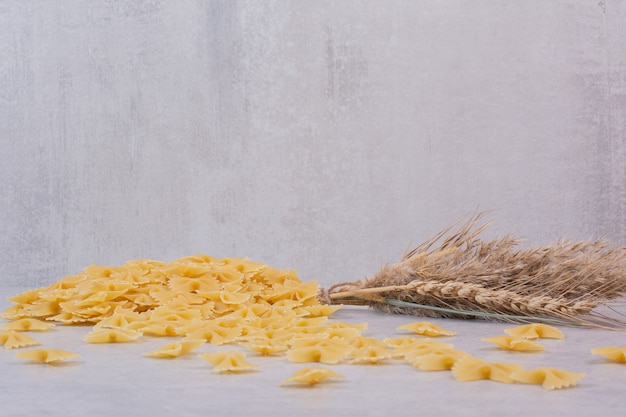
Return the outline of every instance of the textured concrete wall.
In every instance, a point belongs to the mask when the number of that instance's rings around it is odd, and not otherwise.
[[[303,279],[318,279],[323,285],[369,275],[385,262],[397,260],[403,250],[476,209],[497,209],[489,235],[513,233],[536,245],[560,238],[584,239],[604,234],[620,245],[626,241],[626,2],[616,1],[332,1],[1,0],[0,5],[0,257],[2,285],[44,285],[93,263],[116,265],[138,257],[169,260],[199,252],[221,257],[244,256],[282,268],[296,268]]]

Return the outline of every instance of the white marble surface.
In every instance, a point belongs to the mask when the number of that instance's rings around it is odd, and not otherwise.
[[[512,416],[529,415],[592,416],[615,417],[623,415],[623,388],[626,383],[626,366],[609,362],[589,352],[590,348],[608,345],[626,345],[626,334],[617,332],[560,327],[566,336],[565,340],[541,340],[546,351],[531,353],[505,352],[479,339],[500,334],[511,324],[441,319],[432,321],[458,333],[445,341],[484,360],[519,363],[527,368],[551,366],[587,374],[577,387],[558,391],[548,391],[536,385],[506,384],[488,381],[458,383],[449,372],[424,372],[398,361],[377,365],[327,365],[331,369],[344,375],[347,379],[310,388],[278,387],[280,382],[305,365],[289,363],[284,356],[264,357],[249,354],[248,359],[261,367],[260,371],[236,375],[221,375],[213,373],[210,365],[192,354],[171,360],[162,360],[144,357],[142,353],[158,348],[173,339],[144,337],[136,343],[97,345],[84,343],[82,339],[90,327],[56,327],[53,331],[33,334],[45,347],[67,349],[81,354],[81,359],[59,366],[30,364],[13,356],[18,350],[0,350],[0,400],[2,417],[45,415],[69,417],[126,415],[159,417],[172,416],[402,416]],[[347,307],[333,314],[333,320],[355,323],[367,322],[370,326],[365,335],[384,337],[401,335],[396,326],[417,320],[413,317],[385,315],[361,308]],[[3,288],[1,292],[0,310],[9,307],[4,297],[18,293],[24,288]],[[204,345],[198,353],[236,347]]]
[[[324,286],[373,274],[381,264],[397,260],[409,243],[422,241],[476,208],[495,211],[491,234],[513,233],[536,245],[561,238],[582,239],[605,235],[620,245],[626,243],[626,66],[625,1],[535,0],[490,1],[316,0],[2,0],[0,4],[0,244],[1,286],[33,286],[51,283],[90,264],[118,265],[135,258],[170,260],[202,252],[218,257],[247,257],[280,268],[296,269],[304,280],[318,279]]]

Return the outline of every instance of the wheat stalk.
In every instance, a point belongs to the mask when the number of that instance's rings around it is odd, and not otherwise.
[[[594,309],[602,306],[609,307],[620,300],[626,288],[626,247],[612,248],[603,240],[579,242],[559,241],[543,247],[519,249],[520,240],[508,236],[486,242],[478,237],[490,223],[478,224],[484,214],[480,213],[473,216],[455,231],[451,226],[405,254],[400,262],[384,267],[372,277],[360,281],[337,284],[322,292],[320,300],[336,304],[346,303],[368,305],[380,311],[436,317],[477,317],[515,321],[557,321],[562,323],[626,329],[626,324],[617,317],[609,317]]]

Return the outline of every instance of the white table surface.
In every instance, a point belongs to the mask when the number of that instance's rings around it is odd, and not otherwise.
[[[602,330],[559,327],[566,335],[565,340],[540,340],[546,351],[529,353],[503,351],[480,338],[499,335],[512,324],[468,320],[426,319],[458,333],[453,337],[444,339],[458,348],[487,361],[517,363],[529,369],[539,366],[550,366],[587,374],[576,387],[551,392],[537,385],[505,384],[491,381],[457,382],[449,371],[425,372],[397,359],[376,365],[323,365],[347,378],[310,387],[278,387],[279,383],[301,368],[317,364],[291,364],[285,356],[260,356],[246,350],[249,361],[261,367],[260,371],[242,374],[217,374],[212,371],[212,366],[197,357],[197,353],[226,349],[245,350],[235,345],[217,346],[207,344],[186,356],[168,360],[151,358],[141,355],[177,339],[171,338],[143,337],[138,342],[119,344],[86,344],[82,339],[92,326],[58,326],[49,332],[29,334],[44,343],[42,347],[69,350],[80,354],[81,358],[56,366],[33,364],[13,356],[22,349],[7,350],[0,348],[0,396],[1,416],[148,416],[391,416],[551,416],[625,416],[626,365],[614,363],[589,353],[591,348],[612,345],[626,346],[626,333]],[[401,336],[406,333],[395,330],[397,326],[422,319],[409,316],[389,315],[358,307],[345,307],[331,316],[331,320],[353,323],[368,322],[369,328],[362,334],[381,338]],[[0,290],[0,310],[10,306],[5,297],[21,292],[25,288],[5,288]]]

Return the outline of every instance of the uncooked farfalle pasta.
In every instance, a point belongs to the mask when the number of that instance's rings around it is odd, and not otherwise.
[[[10,330],[22,332],[30,332],[32,331],[41,332],[48,331],[56,326],[52,323],[46,322],[39,320],[31,318],[23,318],[9,323],[2,326],[2,330],[8,331]]]
[[[18,353],[15,356],[16,358],[23,359],[42,364],[52,364],[67,361],[67,360],[80,357],[80,355],[76,353],[58,349],[38,349],[34,350],[31,350]]]
[[[245,353],[234,351],[221,351],[217,352],[200,354],[199,357],[207,362],[211,363],[214,366],[213,371],[219,373],[236,373],[254,371],[260,369],[259,366],[253,364],[247,361]]]
[[[524,371],[520,365],[509,363],[493,363],[484,361],[474,357],[468,356],[458,361],[452,368],[453,375],[457,380],[462,382],[469,381],[484,380],[482,379],[506,383],[512,383],[516,381],[511,376],[515,372]]]
[[[22,348],[30,346],[40,345],[41,343],[37,340],[27,335],[13,330],[8,330],[10,331],[0,332],[0,344],[4,345],[5,349],[9,349]]]
[[[533,339],[543,338],[558,339],[564,339],[565,337],[563,333],[558,329],[549,325],[541,323],[533,323],[506,329],[503,331],[510,336],[518,338]]]
[[[415,322],[411,323],[397,327],[397,330],[406,330],[411,331],[417,334],[432,337],[450,336],[454,336],[456,333],[445,329],[442,327],[429,322]]]
[[[506,350],[515,351],[531,352],[532,351],[540,351],[545,350],[543,346],[539,344],[527,339],[510,336],[494,336],[496,337],[483,338],[482,340],[492,343],[501,348]]]
[[[310,386],[314,385],[326,380],[340,378],[338,379],[343,379],[346,377],[342,375],[325,368],[319,367],[307,367],[296,372],[279,384],[281,386],[293,384],[302,384]]]
[[[434,348],[430,350],[407,355],[405,356],[405,360],[422,371],[440,371],[451,370],[457,362],[469,356],[469,354],[463,351],[450,348]]]
[[[552,390],[566,388],[576,385],[585,375],[584,373],[577,373],[569,371],[547,367],[540,367],[532,370],[522,370],[516,371],[511,374],[511,377],[514,381],[529,384],[541,384],[545,389]]]
[[[85,336],[84,341],[91,343],[122,343],[133,342],[143,335],[141,333],[131,329],[111,327],[113,328],[99,328],[95,329],[87,335]]]
[[[196,349],[205,343],[205,340],[191,339],[187,339],[178,342],[174,342],[166,345],[156,350],[149,352],[144,353],[143,355],[158,358],[172,358],[180,356],[187,354]]]
[[[616,346],[605,346],[607,347],[593,348],[591,349],[591,353],[595,355],[599,355],[611,360],[612,361],[620,363],[626,363],[626,347]]]

